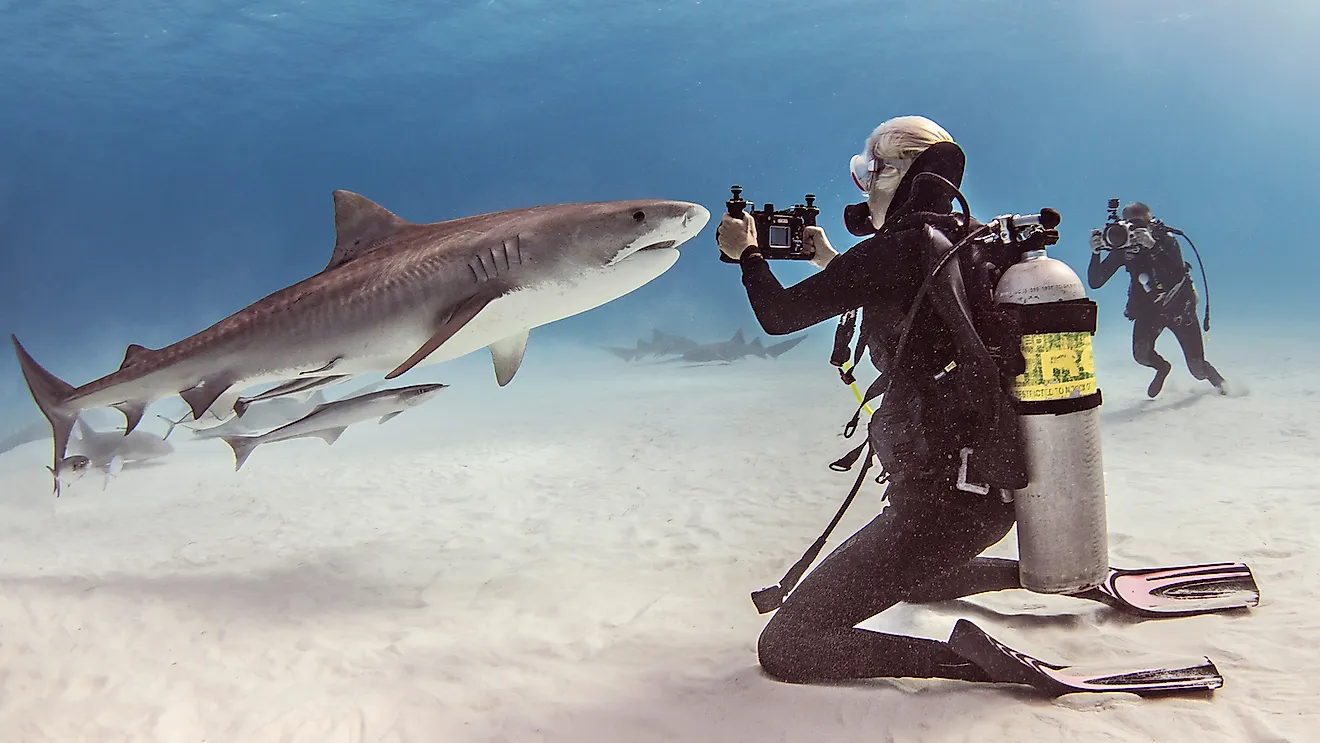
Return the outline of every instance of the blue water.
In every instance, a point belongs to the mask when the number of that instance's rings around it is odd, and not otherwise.
[[[38,360],[76,385],[117,367],[126,343],[168,344],[324,267],[333,243],[331,190],[356,190],[411,221],[432,221],[540,203],[643,197],[677,198],[706,204],[715,216],[671,271],[632,296],[534,333],[533,340],[580,337],[627,341],[655,326],[723,337],[740,325],[756,330],[735,269],[718,262],[712,234],[731,182],[741,183],[751,201],[790,205],[813,191],[836,248],[852,245],[839,217],[843,206],[862,197],[849,180],[847,162],[877,123],[896,114],[926,114],[946,127],[969,153],[964,189],[978,218],[1053,207],[1063,212],[1062,241],[1053,253],[1084,272],[1087,232],[1104,220],[1106,199],[1141,200],[1196,240],[1209,272],[1215,322],[1224,328],[1291,323],[1290,313],[1311,313],[1310,277],[1319,267],[1313,235],[1320,57],[1313,44],[1320,8],[1313,0],[1233,2],[1225,0],[880,3],[778,0],[375,2],[120,2],[0,0],[0,331],[16,333]],[[0,410],[36,413],[8,350],[0,354]],[[1124,280],[1099,290],[1105,332],[1127,333],[1122,314]],[[808,268],[778,267],[785,284],[807,275]]]

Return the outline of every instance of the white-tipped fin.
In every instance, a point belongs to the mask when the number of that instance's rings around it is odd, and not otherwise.
[[[525,330],[494,343],[489,346],[498,385],[504,387],[513,379],[523,360],[526,351],[530,330]]]
[[[234,436],[223,436],[222,439],[233,448],[235,459],[235,472],[239,471],[253,451],[261,442],[261,437],[257,436],[245,436],[238,435]]]
[[[140,423],[147,407],[145,403],[137,402],[126,402],[113,406],[125,416],[126,421],[125,436],[131,433]]]
[[[323,439],[329,445],[334,444],[341,435],[347,430],[347,426],[331,428],[309,434],[309,436],[315,436]]]
[[[232,382],[224,378],[217,377],[204,380],[191,388],[178,393],[189,406],[193,413],[193,420],[198,420],[215,404],[220,397],[232,387]]]

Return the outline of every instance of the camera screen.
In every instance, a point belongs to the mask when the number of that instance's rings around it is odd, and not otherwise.
[[[769,237],[771,247],[780,248],[786,248],[790,246],[790,240],[791,232],[789,226],[771,226]]]

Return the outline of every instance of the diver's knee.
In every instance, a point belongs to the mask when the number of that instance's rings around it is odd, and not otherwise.
[[[807,649],[803,645],[803,639],[800,632],[789,628],[788,622],[780,622],[777,614],[765,627],[759,637],[757,646],[758,662],[766,674],[780,681],[791,683],[804,683],[808,680],[805,673]]]

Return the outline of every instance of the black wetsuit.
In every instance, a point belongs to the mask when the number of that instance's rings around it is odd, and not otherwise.
[[[1100,253],[1093,253],[1088,269],[1088,281],[1092,289],[1099,289],[1122,267],[1127,269],[1130,278],[1125,316],[1133,322],[1132,358],[1139,364],[1156,370],[1156,374],[1148,389],[1148,396],[1153,398],[1159,394],[1173,366],[1154,349],[1157,339],[1166,328],[1171,330],[1180,344],[1190,373],[1198,380],[1207,380],[1222,391],[1224,379],[1204,357],[1203,341],[1197,315],[1197,299],[1188,263],[1184,261],[1177,238],[1163,225],[1157,222],[1149,227],[1156,244],[1152,248],[1133,251],[1114,250],[1101,260]],[[1140,276],[1148,276],[1147,286],[1141,285]]]
[[[742,255],[743,280],[753,310],[767,334],[792,333],[861,306],[863,313],[861,335],[877,368],[892,378],[883,406],[917,409],[900,456],[883,463],[890,474],[887,509],[823,560],[788,597],[765,628],[758,643],[759,661],[768,674],[786,681],[801,682],[884,677],[934,677],[985,681],[985,673],[940,641],[856,629],[856,625],[902,601],[921,603],[1019,587],[1017,561],[976,557],[1005,536],[1015,522],[1014,508],[993,490],[987,496],[956,489],[960,447],[972,442],[987,423],[984,401],[1000,394],[993,371],[960,350],[960,321],[931,296],[924,303],[900,363],[893,363],[899,324],[916,297],[931,261],[920,254],[932,244],[922,236],[937,219],[896,224],[889,220],[879,233],[834,258],[822,271],[786,289],[777,281],[766,261],[750,249]],[[911,179],[923,169],[939,173],[957,185],[962,176],[961,150],[953,166],[918,159],[897,192],[888,215],[914,211]],[[879,410],[869,425],[873,445],[897,448],[882,423]],[[915,211],[950,213],[947,194],[940,208],[917,204]],[[975,224],[941,233],[952,243]],[[953,373],[939,375],[950,359],[960,363]],[[960,286],[963,278],[956,259],[953,280]]]

